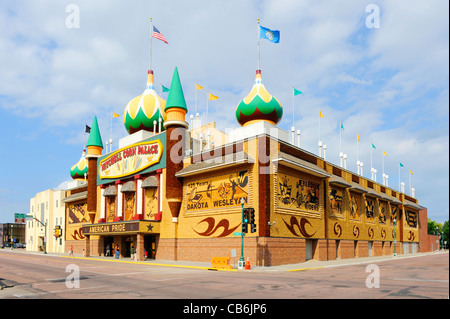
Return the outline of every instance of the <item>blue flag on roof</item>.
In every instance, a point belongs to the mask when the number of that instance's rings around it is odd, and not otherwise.
[[[280,31],[278,30],[271,30],[267,28],[260,26],[260,38],[266,39],[274,43],[279,43],[280,37]]]

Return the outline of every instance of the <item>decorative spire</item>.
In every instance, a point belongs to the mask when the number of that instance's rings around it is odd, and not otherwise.
[[[91,155],[101,155],[101,150],[102,152],[103,146],[102,139],[100,133],[96,116],[94,116],[93,124],[92,125],[89,136],[86,146],[88,150],[88,154]]]
[[[236,109],[236,117],[238,122],[243,126],[260,121],[266,121],[275,125],[281,120],[283,114],[283,110],[280,102],[267,91],[262,81],[261,70],[257,70],[254,85],[251,91],[238,105]]]
[[[167,112],[168,109],[173,108],[180,108],[184,109],[187,113],[187,108],[184,96],[183,90],[181,84],[177,67],[175,67],[175,68],[168,96],[166,105],[164,110]]]
[[[102,148],[103,150],[103,146],[102,139],[100,133],[96,116],[94,116],[93,124],[92,125],[89,136],[86,146],[97,146]]]

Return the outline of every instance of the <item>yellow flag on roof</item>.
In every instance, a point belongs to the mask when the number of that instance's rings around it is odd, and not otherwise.
[[[116,118],[120,116],[120,115],[114,112],[113,113],[113,117]]]
[[[215,96],[210,93],[209,94],[209,98],[207,99],[212,100],[216,100],[220,97],[216,96]]]
[[[324,118],[324,117],[321,111],[319,109],[319,114],[320,118]]]
[[[198,84],[196,84],[196,89],[199,90],[203,89],[205,87],[203,87]]]

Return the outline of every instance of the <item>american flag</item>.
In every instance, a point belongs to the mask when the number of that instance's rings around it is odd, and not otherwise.
[[[167,44],[168,44],[167,40],[165,38],[155,26],[153,26],[153,32],[152,37],[154,37],[155,38],[163,41]]]

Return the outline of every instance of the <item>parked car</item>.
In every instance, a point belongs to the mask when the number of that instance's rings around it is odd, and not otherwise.
[[[16,248],[26,248],[26,244],[24,243],[17,243],[16,246]]]

